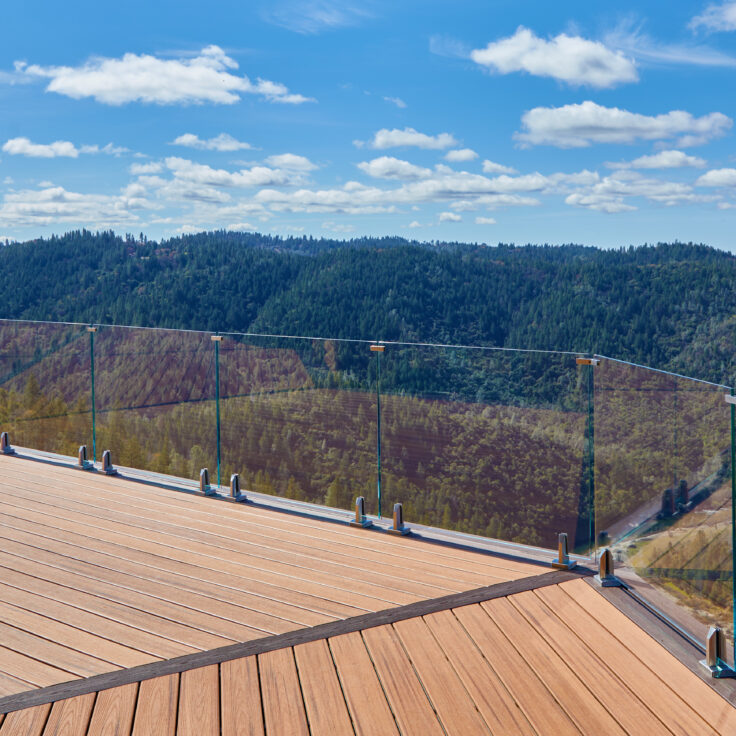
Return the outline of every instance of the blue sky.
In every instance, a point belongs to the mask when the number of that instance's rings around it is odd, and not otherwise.
[[[82,227],[162,237],[213,228],[336,237],[397,235],[424,240],[559,243],[575,242],[606,247],[680,239],[735,250],[736,178],[733,119],[736,115],[736,2],[618,3],[481,2],[293,1],[191,3],[130,0],[123,4],[27,0],[4,7],[0,76],[0,237],[21,240]]]

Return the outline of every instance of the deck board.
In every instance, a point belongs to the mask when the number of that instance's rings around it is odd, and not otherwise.
[[[257,657],[252,656],[224,662],[220,665],[221,719],[222,736],[265,736],[260,690]]]
[[[245,504],[225,504],[203,496],[16,457],[0,456],[0,544],[5,552],[0,563],[0,642],[15,653],[5,662],[0,658],[0,697],[30,688],[140,665],[346,619],[488,585],[521,579],[544,571],[544,567],[482,553],[355,529],[349,526]]]
[[[0,736],[41,736],[51,709],[51,705],[47,704],[38,706],[21,711],[17,711],[6,715],[0,727]]]
[[[133,727],[132,736],[175,736],[177,724],[177,713],[179,693],[179,674],[174,674],[155,678],[141,682],[138,695]]]
[[[180,678],[178,714],[178,727],[177,732],[182,736],[220,736],[220,723],[219,668],[216,664],[182,673]]]
[[[258,655],[258,661],[264,720],[267,734],[288,734],[292,736],[309,736],[309,730],[293,649],[287,648]]]
[[[86,736],[130,736],[138,692],[138,684],[130,684],[113,689],[102,691],[97,696]]]
[[[86,736],[92,712],[96,699],[96,694],[90,693],[54,703],[43,731],[43,736]]]

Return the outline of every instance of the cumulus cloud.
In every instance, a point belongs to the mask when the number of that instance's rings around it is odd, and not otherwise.
[[[430,177],[432,173],[431,169],[421,167],[414,165],[407,161],[387,156],[383,156],[367,162],[362,162],[356,165],[369,176],[376,178],[388,179],[411,180],[421,179]]]
[[[736,186],[736,169],[732,168],[722,168],[708,171],[696,180],[696,186],[717,187],[731,187]]]
[[[290,184],[293,180],[293,174],[284,170],[261,166],[257,166],[233,172],[223,169],[216,169],[207,165],[196,163],[190,160],[177,157],[167,157],[165,161],[166,167],[173,173],[176,180],[202,186],[233,188],[252,188],[257,187]]]
[[[274,4],[262,13],[263,19],[272,24],[305,35],[312,35],[329,30],[357,25],[364,20],[371,17],[371,13],[364,7],[346,2],[337,2],[333,0],[289,0],[291,1]]]
[[[129,168],[130,173],[134,175],[143,175],[160,173],[163,169],[163,164],[160,162],[151,162],[142,164],[133,163]]]
[[[644,115],[617,108],[608,108],[589,101],[578,104],[571,104],[556,108],[538,107],[528,111],[522,117],[523,132],[515,133],[515,137],[523,146],[546,144],[563,148],[586,147],[594,143],[633,143],[639,140],[666,140],[679,137],[677,144],[681,147],[700,144],[725,134],[732,126],[732,119],[717,111],[698,118],[687,112],[678,110],[654,116]]]
[[[636,210],[636,206],[625,203],[622,197],[616,197],[600,194],[592,194],[572,193],[564,200],[567,204],[612,214],[617,213]]]
[[[484,225],[491,225],[496,224],[496,220],[493,218],[480,216],[475,218],[475,224]]]
[[[542,39],[521,25],[514,35],[489,44],[485,49],[476,49],[471,52],[471,59],[480,65],[501,74],[524,71],[535,76],[550,77],[574,85],[585,85],[597,88],[609,88],[622,83],[634,82],[638,80],[635,63],[621,52],[609,49],[603,43],[565,34],[561,34],[549,40]]]
[[[179,136],[171,142],[171,145],[175,145],[193,148],[201,150],[212,150],[222,152],[230,152],[252,148],[251,144],[240,141],[228,134],[222,133],[212,138],[204,140],[193,134],[187,133]]]
[[[484,173],[495,174],[513,174],[517,173],[516,170],[510,167],[497,163],[491,161],[486,159],[483,162],[482,168]]]
[[[684,152],[676,150],[664,150],[652,155],[645,155],[637,158],[629,162],[609,162],[605,165],[614,169],[664,169],[688,167],[703,168],[707,162],[704,159],[686,154]]]
[[[731,1],[718,4],[712,4],[707,7],[703,13],[693,18],[689,24],[690,28],[695,29],[703,27],[711,31],[731,31],[736,30],[736,2]]]
[[[13,227],[32,225],[36,226],[60,223],[73,223],[93,227],[135,225],[139,220],[136,210],[146,209],[153,206],[143,198],[120,195],[106,195],[71,192],[57,186],[34,190],[24,190],[5,194],[0,210],[0,226]]]
[[[422,224],[416,220],[413,221],[408,224],[408,227],[413,229],[422,227]]]
[[[291,153],[285,153],[283,154],[273,155],[266,158],[266,163],[270,166],[291,171],[297,171],[306,172],[319,168],[315,164],[306,157]]]
[[[117,156],[130,151],[126,148],[115,146],[111,143],[101,147],[97,145],[85,145],[78,147],[68,141],[56,141],[49,144],[40,144],[34,143],[25,137],[9,139],[3,146],[1,150],[12,155],[21,155],[29,157],[46,158],[65,157],[76,158],[81,154],[96,154],[100,153]]]
[[[438,219],[440,223],[445,222],[458,222],[462,221],[462,217],[456,213],[452,212],[441,212]]]
[[[255,231],[258,229],[249,223],[245,222],[238,223],[233,223],[228,225],[226,229],[232,232],[242,232]]]
[[[372,139],[368,142],[368,146],[375,149],[385,149],[395,147],[417,147],[425,149],[443,149],[458,145],[456,140],[450,133],[443,133],[433,136],[421,133],[410,127],[402,129],[382,129],[376,132]],[[366,144],[361,141],[353,141],[356,146],[361,147]]]
[[[444,159],[450,162],[465,162],[473,160],[478,157],[478,154],[473,150],[469,148],[465,148],[461,149],[454,149],[449,151],[445,154]]]
[[[293,94],[282,84],[258,78],[254,83],[246,75],[240,76],[233,73],[239,65],[218,46],[211,45],[202,49],[198,55],[189,58],[163,59],[151,55],[127,53],[121,58],[94,57],[78,67],[29,65],[23,62],[15,62],[16,72],[29,78],[50,79],[46,90],[77,99],[90,97],[101,103],[112,105],[139,102],[163,105],[212,103],[231,104],[238,102],[243,94],[256,94],[272,102],[299,104],[313,100],[298,94]]]
[[[355,229],[354,225],[343,223],[339,223],[332,221],[327,221],[322,223],[321,228],[327,231],[344,234],[353,232]]]
[[[390,103],[401,109],[406,109],[407,105],[402,99],[398,97],[384,96],[383,100]]]

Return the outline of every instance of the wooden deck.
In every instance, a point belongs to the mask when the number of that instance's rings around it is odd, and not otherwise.
[[[542,566],[287,514],[243,504],[227,504],[199,496],[14,457],[0,457],[0,697],[31,689],[315,626],[546,572]],[[104,695],[53,708],[52,719],[94,710],[91,734],[104,713],[149,712],[169,688],[198,697],[209,688],[240,703],[239,684],[211,684],[212,674],[200,673],[196,684],[188,677],[127,689],[116,696]],[[266,657],[259,673],[283,673],[284,683],[265,680],[264,705],[273,687],[293,687],[293,677],[276,656]],[[325,664],[324,651],[312,646],[300,659]],[[188,721],[189,698],[182,698],[178,723],[181,730]],[[190,718],[203,715],[195,708]]]
[[[357,734],[431,736],[435,734],[549,736],[604,734],[708,736],[736,733],[736,709],[581,578],[413,617],[287,646],[9,712],[0,726],[0,735],[93,734],[195,736],[253,734],[263,736]]]

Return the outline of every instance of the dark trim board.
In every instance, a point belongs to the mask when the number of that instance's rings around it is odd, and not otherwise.
[[[732,705],[736,707],[736,681],[731,679],[717,679],[710,676],[700,662],[705,656],[704,647],[697,646],[668,622],[666,618],[657,614],[653,609],[643,603],[625,587],[601,587],[589,580],[589,584],[619,610],[650,636],[658,642],[669,652]]]
[[[568,571],[554,571],[423,601],[285,633],[178,657],[28,691],[0,698],[0,714],[10,712],[166,675],[179,673],[197,668],[276,650],[397,622],[437,612],[516,594],[521,592],[558,584],[581,577],[592,576],[592,572],[583,567]]]

